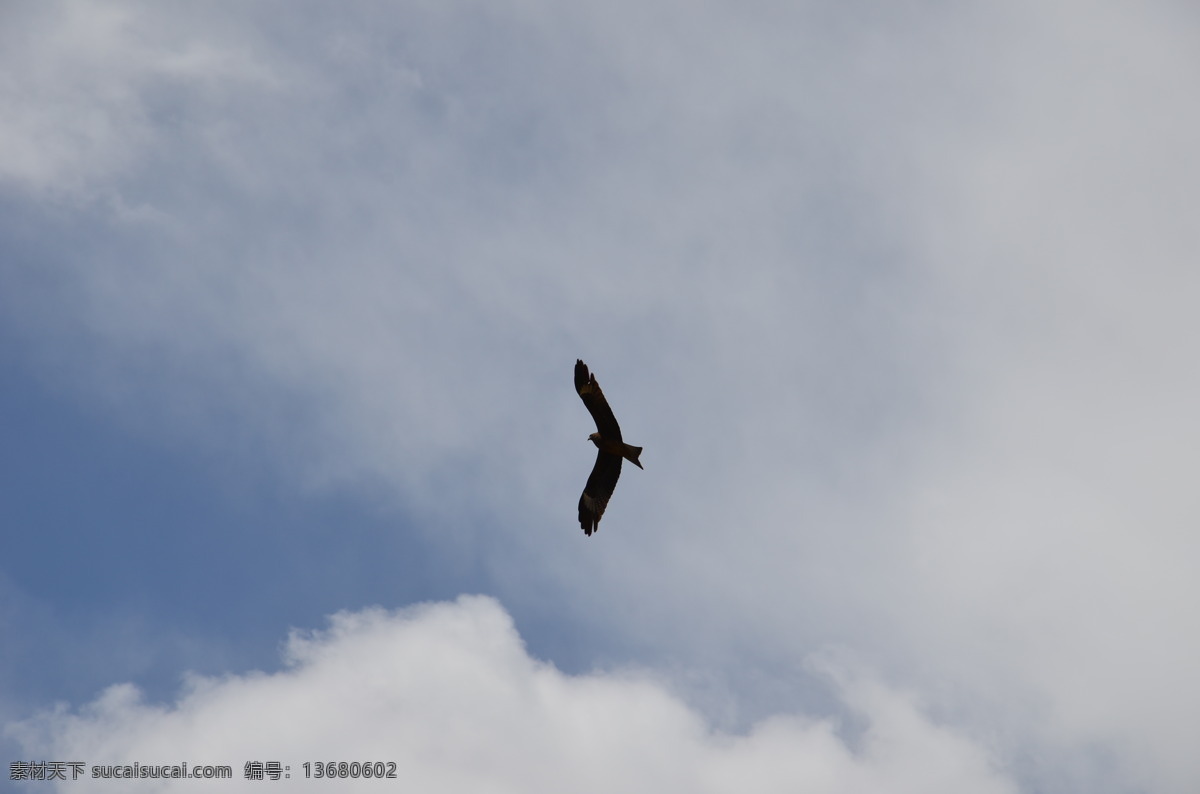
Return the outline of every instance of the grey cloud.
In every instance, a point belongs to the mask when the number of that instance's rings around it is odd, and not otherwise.
[[[781,670],[828,641],[850,646],[979,730],[1011,731],[1013,760],[1048,747],[1087,768],[1078,748],[1098,744],[1115,757],[1111,791],[1131,780],[1164,791],[1186,791],[1199,773],[1184,747],[1196,647],[1187,628],[1196,591],[1187,574],[1197,384],[1185,343],[1195,335],[1194,112],[1196,22],[1165,4],[1085,10],[1070,2],[906,15],[856,3],[837,13],[642,3],[620,15],[533,5],[458,12],[403,5],[393,18],[356,5],[341,23],[270,22],[261,9],[241,26],[208,20],[194,39],[167,16],[126,13],[121,24],[85,26],[75,6],[48,56],[24,50],[57,105],[18,91],[4,134],[9,153],[46,147],[36,158],[0,162],[10,190],[69,196],[112,248],[83,261],[53,252],[71,288],[46,303],[72,319],[93,374],[83,385],[177,443],[217,444],[230,415],[301,486],[354,489],[369,481],[422,515],[488,515],[467,546],[494,570],[509,609],[561,603],[560,619],[653,658],[716,667],[744,694],[748,658]],[[586,418],[570,390],[569,363],[587,359],[645,453],[646,477],[623,483],[602,534],[583,556],[567,542],[571,503],[587,472]],[[798,705],[797,701],[748,704],[751,722]],[[93,64],[118,88],[94,92]]]

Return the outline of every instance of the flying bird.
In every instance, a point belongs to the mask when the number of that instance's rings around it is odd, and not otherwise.
[[[619,478],[623,459],[627,459],[639,468],[643,468],[638,459],[643,448],[623,443],[619,425],[594,375],[590,374],[587,366],[581,360],[577,360],[574,374],[575,388],[596,423],[598,432],[590,434],[589,439],[598,449],[596,461],[582,494],[578,506],[581,527],[589,537],[596,529]]]

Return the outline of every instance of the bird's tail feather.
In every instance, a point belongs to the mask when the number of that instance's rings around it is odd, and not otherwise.
[[[622,456],[628,460],[639,468],[643,468],[642,465],[638,459],[643,448],[623,443]]]

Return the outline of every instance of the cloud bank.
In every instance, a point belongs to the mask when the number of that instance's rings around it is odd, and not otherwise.
[[[759,723],[745,736],[721,733],[649,674],[615,671],[568,675],[528,655],[508,615],[492,598],[463,596],[456,602],[423,605],[395,612],[378,609],[334,615],[327,631],[294,633],[285,647],[286,668],[279,672],[191,679],[175,703],[147,704],[133,685],[115,685],[78,711],[58,709],[5,729],[31,757],[86,761],[85,778],[93,765],[209,764],[233,766],[236,780],[210,783],[228,791],[255,790],[269,783],[241,779],[245,761],[279,761],[290,768],[289,790],[330,790],[330,781],[303,780],[303,762],[348,760],[396,762],[397,782],[344,779],[336,781],[339,790],[368,791],[395,785],[427,791],[687,791],[960,792],[1003,794],[1017,789],[997,771],[989,750],[931,721],[911,696],[889,689],[867,674],[850,672],[826,660],[821,665],[861,725],[851,745],[836,722],[783,716]],[[202,783],[194,780],[103,781],[58,782],[56,791],[185,791]]]

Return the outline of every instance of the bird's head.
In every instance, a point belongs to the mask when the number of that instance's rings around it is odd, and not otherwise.
[[[597,431],[589,435],[588,440],[589,440],[598,447],[600,446],[601,436]]]

